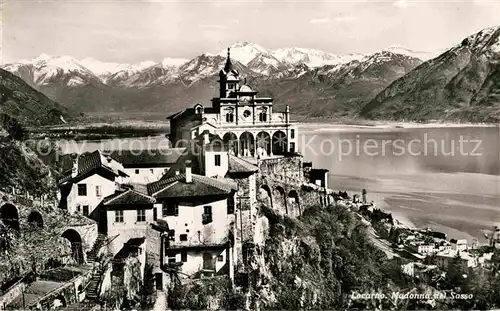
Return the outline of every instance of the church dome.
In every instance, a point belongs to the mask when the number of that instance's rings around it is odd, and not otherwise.
[[[252,88],[250,86],[246,85],[242,85],[239,90],[241,92],[254,92]]]

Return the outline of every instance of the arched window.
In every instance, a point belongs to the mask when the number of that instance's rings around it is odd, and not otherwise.
[[[259,113],[259,121],[262,122],[267,122],[267,110],[266,108],[262,108],[262,109]]]
[[[226,122],[229,123],[230,123],[234,122],[234,112],[232,110],[228,110],[226,113]]]
[[[202,105],[201,104],[197,104],[196,106],[195,104],[195,110],[196,114],[202,114],[204,111],[204,109]]]

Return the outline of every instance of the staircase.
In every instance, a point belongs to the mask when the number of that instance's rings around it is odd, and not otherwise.
[[[96,261],[98,253],[107,240],[107,235],[102,233],[98,233],[98,236],[94,244],[92,249],[87,253],[87,262],[91,264],[92,264]]]
[[[99,295],[98,291],[99,289],[99,284],[101,279],[101,275],[102,271],[99,270],[101,269],[96,269],[86,289],[86,299],[96,301]]]

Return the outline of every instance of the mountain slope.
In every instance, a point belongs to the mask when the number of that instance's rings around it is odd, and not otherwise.
[[[68,109],[51,100],[41,93],[35,90],[19,77],[5,70],[0,69],[0,112],[5,113],[19,120],[22,124],[35,126],[48,124],[63,123],[62,119],[68,120],[71,116]]]
[[[481,31],[464,39],[461,43],[450,49],[436,58],[426,62],[392,84],[380,93],[361,110],[361,115],[368,118],[379,119],[406,120],[462,120],[472,122],[500,122],[500,27],[492,27]]]

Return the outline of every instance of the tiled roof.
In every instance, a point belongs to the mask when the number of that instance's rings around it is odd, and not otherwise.
[[[108,154],[117,161],[121,163],[125,167],[137,167],[168,166],[176,162],[185,150],[185,148],[170,148],[168,149],[144,150],[121,150],[106,152]]]
[[[72,177],[71,170],[70,170],[66,172],[65,172],[63,176],[64,177],[61,177],[58,181],[59,184],[62,184],[68,182]]]
[[[94,152],[80,155],[77,159],[78,161],[78,175],[82,175],[96,168],[97,168],[101,167],[102,163],[101,159],[101,155],[99,151]]]
[[[122,175],[126,176],[126,174],[115,167],[115,169],[109,165],[105,161],[109,160],[108,162],[113,160],[99,151],[95,151],[91,153],[85,153],[77,157],[78,165],[78,170],[76,176],[72,178],[72,172],[73,171],[69,170],[64,177],[59,180],[60,184],[67,182],[73,181],[83,177],[94,170],[99,168],[103,168],[112,174],[116,176]]]
[[[193,113],[194,111],[194,109],[192,108],[189,108],[185,109],[181,111],[175,113],[167,117],[166,119],[172,119],[177,117],[180,116],[186,112],[190,110],[192,110]]]
[[[247,161],[241,158],[237,157],[233,155],[228,155],[228,173],[245,173],[256,172],[258,171],[258,167]]]
[[[107,206],[118,205],[123,205],[146,204],[152,204],[156,202],[155,198],[152,197],[146,194],[144,194],[132,189],[123,192],[119,192],[114,194],[107,197],[103,200],[103,204]]]
[[[212,178],[195,174],[192,174],[192,183],[186,183],[185,174],[183,173],[152,183],[148,184],[148,193],[156,198],[179,197],[195,197],[227,194],[238,189],[236,183],[226,179],[220,179]]]

